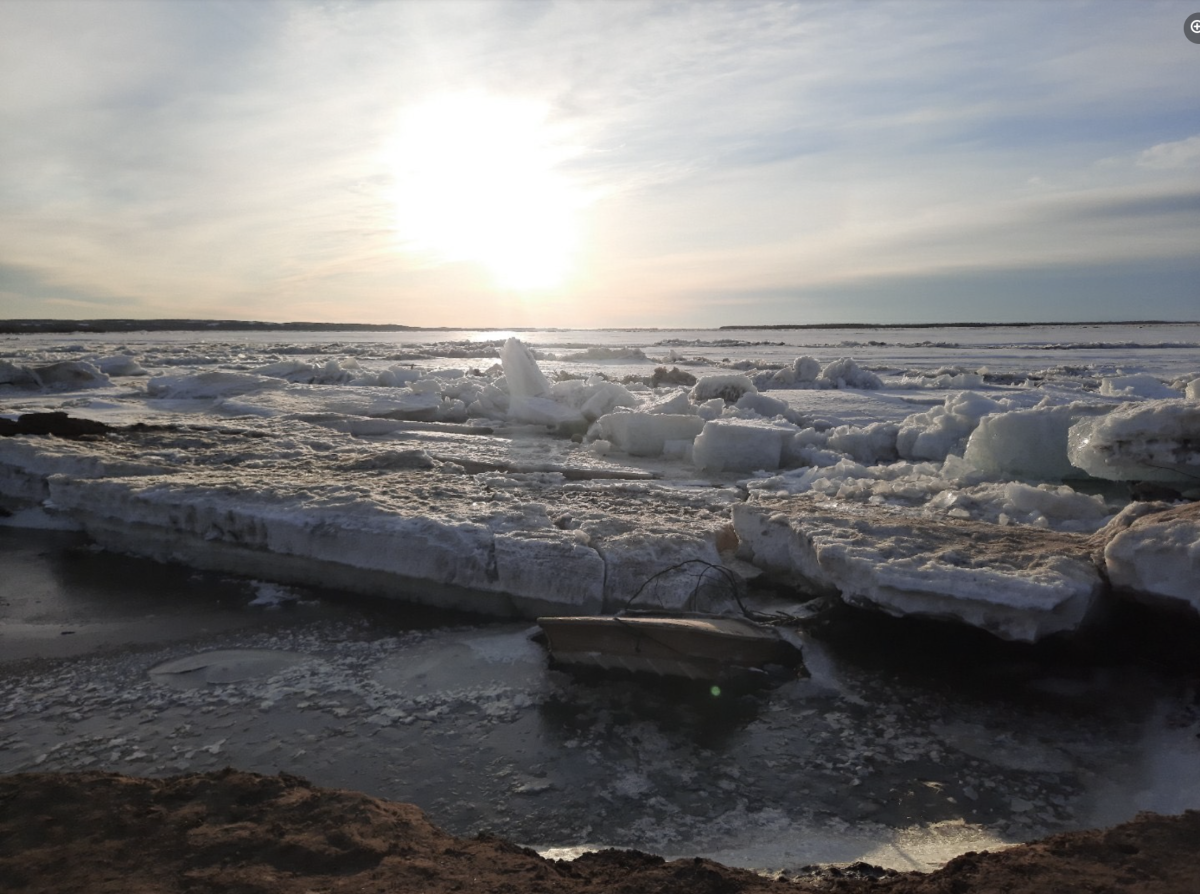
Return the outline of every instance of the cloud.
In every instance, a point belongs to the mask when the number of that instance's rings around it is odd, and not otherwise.
[[[492,319],[502,297],[474,267],[406,255],[398,237],[393,143],[406,110],[433,96],[475,91],[544,104],[560,156],[558,173],[591,198],[584,224],[590,237],[574,287],[537,307],[508,302],[534,325],[605,324],[603,309],[673,301],[656,314],[686,320],[689,294],[743,286],[746,292],[853,281],[864,276],[913,276],[969,266],[1007,269],[1109,258],[1174,258],[1198,231],[1195,125],[1193,88],[1177,76],[1181,41],[1170,5],[1054,4],[910,4],[485,2],[277,3],[0,3],[0,263],[47,273],[77,296],[130,296],[146,314],[178,315],[184,305],[221,316],[342,318],[435,325],[464,318]],[[16,281],[0,298],[0,316],[48,297],[35,284]]]
[[[137,316],[146,310],[144,303],[136,297],[107,294],[94,288],[82,289],[57,281],[53,272],[21,266],[0,263],[0,306],[6,306],[14,316],[37,317],[45,309],[69,308],[69,313],[89,312],[93,315],[116,316]]]
[[[1158,144],[1144,151],[1137,157],[1136,164],[1140,167],[1158,170],[1200,169],[1200,133],[1186,139]]]
[[[697,294],[697,325],[813,323],[1028,322],[1111,321],[1159,319],[1167,321],[1200,321],[1195,302],[1195,283],[1200,274],[1200,259],[1171,260],[1030,266],[1017,268],[977,266],[971,269],[870,277],[838,284],[793,286],[759,290],[715,290]]]

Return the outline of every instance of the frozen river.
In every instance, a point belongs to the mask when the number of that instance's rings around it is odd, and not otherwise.
[[[767,869],[861,859],[899,868],[930,867],[962,852],[1128,819],[1138,811],[1200,808],[1200,750],[1195,678],[1163,658],[1171,636],[1193,630],[1127,606],[1129,635],[1069,648],[1054,638],[1092,613],[1104,587],[1083,543],[1129,504],[1133,479],[1147,479],[1168,496],[1194,489],[1200,324],[910,329],[299,333],[151,332],[0,336],[0,417],[53,410],[123,428],[75,440],[24,435],[0,439],[0,773],[93,768],[157,776],[235,766],[413,802],[454,834],[488,831],[543,850],[617,845]],[[680,558],[705,558],[807,599],[806,585],[912,618],[897,619],[844,607],[805,641],[809,676],[747,696],[630,680],[577,679],[549,667],[525,620],[548,607],[597,612]],[[948,548],[918,569],[908,536],[949,524],[1072,546],[1074,558],[985,569],[994,585],[975,586],[970,554]],[[1183,527],[1175,550],[1152,562],[1167,597],[1194,601]],[[884,519],[894,539],[839,553],[849,534]],[[896,579],[929,591],[890,604]],[[820,551],[788,568],[798,544],[820,543]],[[1135,537],[1120,566],[1140,574]]]

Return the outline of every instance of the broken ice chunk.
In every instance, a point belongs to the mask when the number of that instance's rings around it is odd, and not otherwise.
[[[538,366],[530,350],[517,338],[509,338],[501,349],[501,360],[509,394],[514,400],[522,398],[539,397],[550,392],[550,384]]]
[[[1200,403],[1185,399],[1151,401],[1124,405],[1103,416],[1081,420],[1072,425],[1068,434],[1068,456],[1071,463],[1095,477],[1114,480],[1176,482],[1194,485],[1200,481]]]
[[[693,461],[697,468],[711,472],[731,470],[743,471],[774,470],[779,468],[784,444],[799,430],[797,426],[786,423],[736,419],[707,421],[693,446]]]
[[[720,398],[729,403],[734,403],[746,393],[758,391],[747,376],[739,374],[722,374],[702,377],[693,388],[691,392],[692,399],[697,402],[703,402],[716,398]]]
[[[698,415],[687,415],[630,413],[619,412],[603,416],[599,419],[594,429],[598,439],[610,442],[616,448],[634,456],[660,456],[663,452],[665,443],[669,441],[691,441],[699,434],[705,423]]]
[[[1085,408],[1075,404],[1069,405],[1018,410],[984,416],[969,437],[963,457],[969,466],[987,473],[1037,480],[1055,480],[1080,475],[1080,471],[1067,458],[1068,429],[1082,416],[1102,412],[1102,408]]]

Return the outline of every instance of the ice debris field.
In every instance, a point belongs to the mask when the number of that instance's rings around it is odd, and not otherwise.
[[[0,339],[0,412],[12,436],[0,438],[0,504],[6,524],[74,528],[108,549],[281,583],[316,584],[507,617],[615,611],[647,577],[689,558],[723,564],[740,575],[901,615],[948,619],[1022,642],[1076,630],[1121,598],[1190,615],[1200,607],[1200,451],[1200,324],[837,330],[338,333],[144,333],[5,336]],[[56,411],[104,425],[74,437],[31,433],[21,416]],[[692,587],[686,580],[656,597],[680,605]]]

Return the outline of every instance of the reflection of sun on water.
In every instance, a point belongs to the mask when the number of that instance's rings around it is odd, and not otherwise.
[[[442,261],[473,261],[485,266],[500,287],[515,289],[554,288],[567,276],[576,241],[578,197],[554,166],[562,158],[549,143],[545,120],[547,109],[538,103],[465,94],[433,100],[413,108],[404,115],[391,155],[397,185],[395,197],[399,232],[407,247]]]

